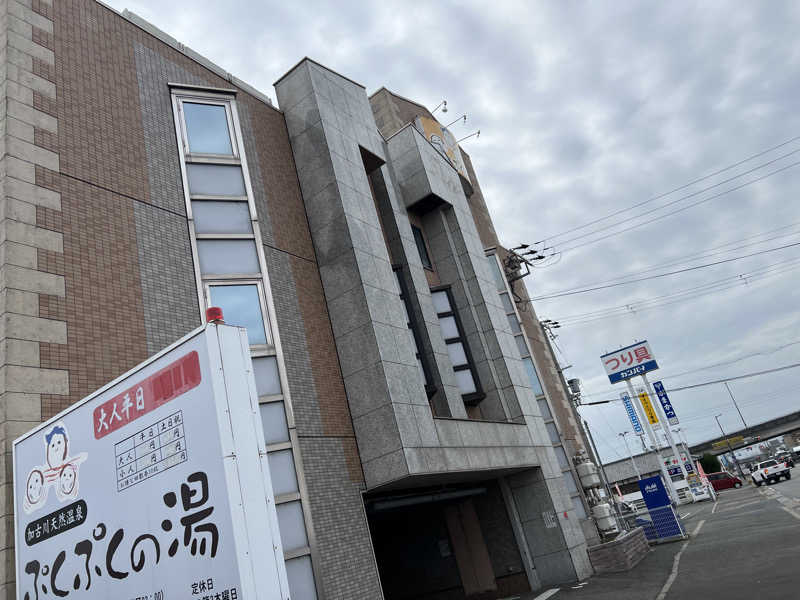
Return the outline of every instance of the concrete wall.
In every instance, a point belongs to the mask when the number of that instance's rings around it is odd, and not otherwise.
[[[0,477],[0,528],[4,537],[0,556],[0,595],[5,598],[15,598],[13,501],[11,452],[13,440],[41,421],[44,397],[61,397],[69,392],[69,373],[65,370],[43,366],[41,344],[63,349],[68,333],[63,317],[46,309],[50,302],[61,303],[66,293],[64,276],[50,272],[45,263],[62,260],[64,248],[63,235],[42,224],[44,212],[55,221],[61,218],[61,195],[42,183],[42,172],[60,169],[60,156],[52,141],[59,131],[59,121],[51,109],[57,93],[54,75],[53,26],[52,7],[49,1],[30,3],[3,0],[0,4],[0,137],[0,277],[0,419],[3,431]]]

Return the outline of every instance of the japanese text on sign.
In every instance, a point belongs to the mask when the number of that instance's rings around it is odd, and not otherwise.
[[[643,429],[630,397],[627,392],[622,392],[620,395],[627,413],[635,434],[639,435],[643,434]]]
[[[615,383],[659,368],[647,341],[644,341],[601,356],[604,367],[611,383]]]
[[[679,421],[662,383],[660,382],[653,382],[653,387],[658,397],[660,403],[664,411],[664,413],[670,425],[675,425],[679,424]]]
[[[167,560],[175,556],[182,545],[193,556],[216,556],[220,542],[218,526],[209,520],[214,511],[214,506],[208,505],[211,498],[207,475],[203,472],[195,472],[187,477],[186,482],[180,485],[179,494],[171,491],[163,494],[163,505],[168,509],[175,509],[180,501],[178,521],[183,532],[173,531],[175,527],[171,518],[164,518],[159,525],[167,539],[163,543],[165,547],[169,544],[166,553],[162,556],[160,537],[151,532],[140,533],[132,542],[123,544],[126,550],[119,551],[127,534],[124,528],[118,528],[108,539],[109,527],[103,522],[97,523],[87,538],[68,548],[60,551],[50,564],[40,562],[40,556],[27,562],[23,572],[33,578],[20,584],[25,591],[24,600],[39,599],[52,593],[55,597],[67,597],[71,591],[90,591],[93,580],[104,576],[117,580],[126,579],[130,573],[128,568],[137,573],[151,563],[157,564],[162,560]],[[62,572],[70,548],[83,561],[79,572]],[[94,546],[106,544],[105,555],[98,560],[92,560]],[[86,507],[83,503],[82,512],[85,521]]]
[[[199,360],[197,352],[191,352],[127,390],[98,406],[93,412],[93,427],[95,439],[100,439],[184,393],[200,384],[201,378]]]
[[[649,396],[646,391],[641,389],[637,391],[638,397],[644,413],[647,418],[649,423],[655,427],[659,425],[659,419],[651,403]]]
[[[184,431],[184,423],[182,410],[177,412],[115,444],[115,461],[117,476],[117,490],[121,491],[154,475],[186,461],[187,453]]]

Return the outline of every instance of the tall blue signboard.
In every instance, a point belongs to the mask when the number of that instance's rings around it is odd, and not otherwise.
[[[670,498],[659,475],[649,478],[641,479],[638,484],[652,521],[636,520],[643,528],[647,538],[653,540],[664,540],[684,536],[684,531],[671,505]]]
[[[644,432],[641,423],[635,410],[628,392],[622,392],[620,395],[633,428],[636,435],[642,435]]]
[[[653,387],[670,425],[677,425],[679,421],[669,399],[662,383],[659,381],[653,383]]]

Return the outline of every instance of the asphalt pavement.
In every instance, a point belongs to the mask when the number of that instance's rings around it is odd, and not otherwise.
[[[564,586],[551,596],[552,600],[590,598],[594,600],[681,600],[691,598],[724,598],[728,600],[782,600],[800,597],[800,576],[797,565],[800,554],[800,470],[792,470],[798,472],[798,478],[758,488],[751,485],[721,492],[716,503],[706,502],[681,506],[678,513],[685,515],[684,524],[690,535],[688,540],[654,546],[641,563],[626,573],[599,575],[574,586]]]

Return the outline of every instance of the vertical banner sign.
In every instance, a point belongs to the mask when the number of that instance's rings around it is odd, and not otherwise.
[[[643,411],[649,422],[655,429],[661,426],[657,415],[651,403],[649,396],[645,390],[640,387],[637,391],[638,398],[641,404]]]
[[[642,435],[644,432],[630,397],[627,392],[622,392],[620,395],[632,426],[636,435]]]
[[[13,442],[17,594],[18,599],[93,598],[172,600],[195,598],[282,600],[289,595],[274,503],[268,469],[263,460],[265,445],[245,330],[225,325],[210,325],[199,329],[84,400]]]
[[[670,426],[679,424],[679,420],[677,417],[662,383],[659,381],[653,383],[653,387],[657,395],[666,417]]]

